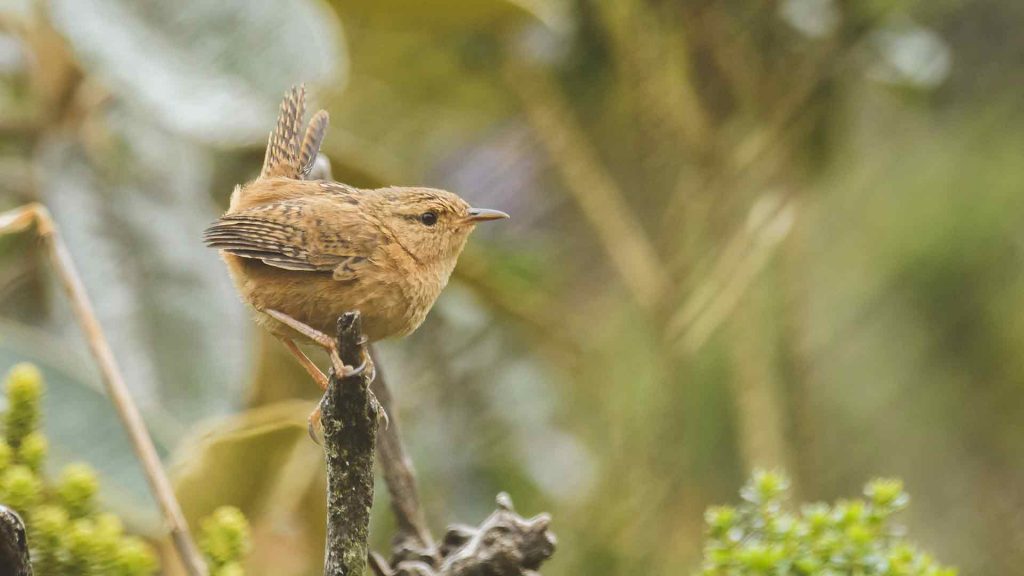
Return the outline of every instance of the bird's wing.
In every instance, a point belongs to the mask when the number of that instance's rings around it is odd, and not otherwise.
[[[322,109],[316,112],[303,132],[305,109],[305,89],[302,84],[291,89],[282,100],[276,126],[269,138],[263,166],[260,177],[265,178],[282,177],[296,179],[302,179],[307,176],[315,160],[326,131],[328,123],[328,113]]]
[[[207,245],[244,258],[258,259],[271,266],[293,271],[332,272],[335,279],[344,281],[356,278],[360,268],[368,264],[380,241],[377,229],[352,205],[329,198],[313,196],[268,203],[223,216],[205,231],[204,240]]]

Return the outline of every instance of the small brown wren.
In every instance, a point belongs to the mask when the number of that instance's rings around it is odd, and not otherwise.
[[[324,390],[329,380],[295,344],[296,339],[311,341],[327,349],[337,375],[350,374],[354,369],[341,364],[333,336],[336,319],[345,312],[360,311],[365,336],[371,341],[408,335],[420,325],[448,280],[470,234],[478,223],[509,217],[501,211],[473,208],[452,192],[422,187],[392,187],[363,190],[333,181],[309,179],[328,125],[328,112],[320,109],[304,127],[305,89],[301,86],[290,89],[282,102],[276,126],[270,136],[261,173],[256,180],[234,188],[228,211],[204,232],[206,245],[219,249],[241,298],[256,311],[257,322],[278,337]],[[311,428],[319,414],[311,416]]]

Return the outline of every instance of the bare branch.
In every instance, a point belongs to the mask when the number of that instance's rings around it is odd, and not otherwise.
[[[373,569],[377,576],[528,576],[535,575],[541,564],[553,555],[556,541],[555,536],[548,529],[551,519],[546,513],[526,520],[514,512],[510,496],[502,492],[497,498],[498,508],[478,527],[456,525],[449,528],[441,544],[434,550],[413,550],[396,543],[391,564],[375,553],[372,560]]]
[[[368,554],[368,536],[370,513],[373,501],[373,464],[380,406],[369,388],[372,369],[364,369],[347,376],[331,375],[328,388],[320,404],[321,408],[328,482],[327,541],[324,574],[328,576],[361,576],[365,570]],[[365,340],[361,332],[359,312],[348,312],[338,319],[338,336],[339,356],[346,366],[363,366]]]
[[[399,418],[376,351],[371,346],[370,351],[375,366],[376,376],[371,386],[374,393],[389,417],[389,424],[379,436],[377,446],[381,466],[398,527],[397,539],[412,538],[415,546],[425,549],[433,548],[434,544],[420,504],[413,463],[407,455],[400,436]]]

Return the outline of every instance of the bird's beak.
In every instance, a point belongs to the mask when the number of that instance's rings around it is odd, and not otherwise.
[[[472,222],[478,222],[503,219],[509,218],[509,215],[503,212],[497,210],[480,208],[471,208],[468,213],[467,221]]]

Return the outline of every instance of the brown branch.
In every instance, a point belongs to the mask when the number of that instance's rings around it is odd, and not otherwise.
[[[372,369],[365,369],[344,377],[331,373],[329,385],[320,405],[321,409],[328,482],[327,523],[327,539],[324,572],[325,576],[361,576],[365,569],[368,553],[368,536],[370,513],[373,501],[373,464],[380,406],[369,388]],[[339,356],[346,366],[361,366],[366,357],[359,312],[348,312],[338,319],[338,336]]]
[[[450,526],[440,545],[434,542],[426,523],[419,499],[413,466],[403,447],[392,397],[381,369],[380,359],[370,347],[377,374],[371,388],[388,414],[390,424],[378,437],[377,449],[399,531],[393,540],[391,561],[371,552],[369,559],[370,566],[376,576],[529,576],[554,553],[555,537],[547,529],[550,519],[547,513],[525,520],[514,512],[511,500],[505,493],[498,496],[498,509],[478,527]]]
[[[395,544],[390,562],[375,553],[371,559],[371,566],[377,576],[535,576],[541,564],[552,556],[555,550],[556,538],[548,529],[551,517],[544,513],[527,520],[515,513],[510,497],[504,492],[497,497],[498,509],[486,518],[479,527],[455,525],[449,528],[441,544],[434,549],[418,552]]]
[[[190,576],[207,576],[208,570],[190,533],[188,526],[146,427],[129,391],[69,253],[44,205],[34,203],[0,214],[0,234],[25,230],[35,224],[36,232],[44,243],[57,276],[71,303],[73,312],[84,334],[91,352],[99,366],[107,393],[120,417],[144,472],[152,492],[160,507],[181,560]]]
[[[375,349],[370,346],[370,351],[375,367],[376,376],[371,386],[372,390],[389,418],[389,424],[378,437],[377,449],[385,482],[389,492],[391,504],[396,520],[398,528],[397,540],[412,541],[407,543],[421,549],[430,549],[435,545],[420,504],[413,464],[406,452],[401,439],[398,415],[384,375],[381,363]]]

